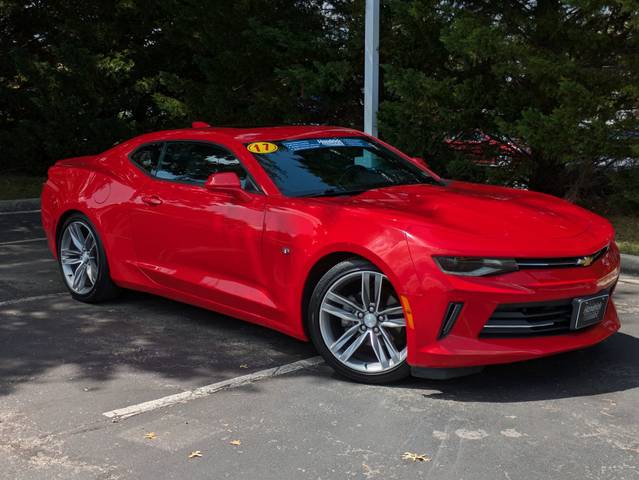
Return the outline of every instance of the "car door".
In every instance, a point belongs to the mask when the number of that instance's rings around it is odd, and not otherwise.
[[[165,143],[157,166],[152,170],[150,179],[137,193],[132,214],[135,249],[138,267],[154,282],[170,290],[260,315],[265,315],[274,307],[260,281],[261,247],[265,206],[265,197],[238,159],[226,148],[207,142],[176,141]],[[203,187],[209,175],[220,172],[236,172],[247,195],[240,198],[231,194],[212,192]]]

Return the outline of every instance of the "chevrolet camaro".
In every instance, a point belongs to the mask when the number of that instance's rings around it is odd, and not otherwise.
[[[114,297],[121,288],[145,291],[249,321],[312,343],[336,372],[359,382],[380,383],[394,381],[411,374],[428,378],[444,378],[471,373],[485,365],[520,361],[591,346],[611,336],[620,327],[612,296],[619,274],[620,257],[611,225],[599,216],[558,198],[535,192],[442,179],[421,159],[409,157],[392,146],[356,130],[332,127],[213,128],[198,122],[192,128],[146,134],[124,142],[100,154],[62,160],[51,167],[42,194],[42,224],[70,295],[82,302],[97,302]]]

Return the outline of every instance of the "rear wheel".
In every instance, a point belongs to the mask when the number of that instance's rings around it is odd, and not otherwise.
[[[309,307],[309,329],[313,343],[328,363],[339,373],[358,382],[381,384],[399,380],[408,376],[411,371],[407,363],[406,323],[399,297],[387,276],[370,263],[358,258],[339,263],[328,271],[320,280],[314,290]]]
[[[73,214],[63,224],[58,242],[58,261],[65,284],[73,297],[78,300],[91,303],[105,300],[115,297],[119,291],[117,287],[111,280],[105,251],[102,243],[94,227],[83,214]]]

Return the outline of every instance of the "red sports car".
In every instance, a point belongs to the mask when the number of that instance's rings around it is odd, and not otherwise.
[[[534,192],[444,180],[420,161],[373,137],[352,129],[325,127],[289,127],[230,129],[198,125],[194,128],[141,135],[97,155],[61,160],[51,167],[42,195],[42,219],[49,243],[72,297],[91,303],[113,297],[121,287],[145,291],[207,308],[311,341],[333,369],[354,380],[375,383],[394,381],[410,374],[439,379],[474,371],[483,365],[518,361],[591,346],[613,334],[620,326],[611,297],[619,275],[620,256],[608,221],[560,199]]]

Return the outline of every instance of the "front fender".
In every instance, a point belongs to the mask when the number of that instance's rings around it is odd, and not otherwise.
[[[331,242],[316,250],[309,258],[304,268],[304,278],[307,278],[314,266],[327,257],[339,253],[351,253],[370,262],[379,268],[389,279],[399,294],[411,294],[416,292],[420,285],[420,281],[411,258],[405,234],[398,230],[391,230],[387,229],[376,233],[379,235],[373,234],[369,241],[363,244],[351,242]]]
[[[359,215],[352,215],[330,205],[314,205],[308,208],[301,204],[292,209],[290,201],[286,206],[278,203],[267,206],[263,244],[263,253],[266,268],[264,281],[268,282],[274,301],[281,313],[281,320],[285,329],[300,338],[306,338],[301,307],[306,283],[314,266],[331,254],[350,254],[366,259],[378,267],[389,279],[399,294],[409,295],[417,293],[420,283],[408,247],[405,233],[399,228],[382,219]]]

